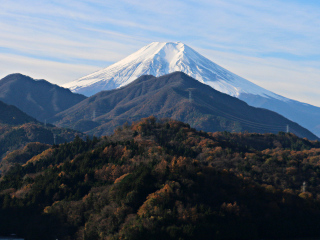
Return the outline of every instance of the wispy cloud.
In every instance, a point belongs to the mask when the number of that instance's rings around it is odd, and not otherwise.
[[[48,1],[2,0],[0,11],[0,71],[6,74],[10,70],[21,71],[28,70],[30,74],[42,78],[46,77],[58,83],[70,81],[117,61],[152,41],[181,41],[197,49],[211,59],[238,74],[269,89],[292,98],[303,99],[316,105],[320,98],[316,96],[316,88],[310,85],[318,86],[317,80],[320,76],[320,67],[318,63],[320,59],[320,3],[315,1],[289,0],[226,0],[148,0],[120,0],[116,1],[104,0],[56,0]],[[55,69],[46,71],[39,68],[30,66],[32,65]]]
[[[287,60],[272,58],[264,58],[250,57],[232,53],[228,53],[203,49],[196,49],[208,58],[218,63],[223,67],[256,84],[283,96],[304,102],[319,106],[320,72],[320,63],[316,61],[312,62],[306,62],[300,63]]]
[[[95,66],[83,65],[79,64],[61,63],[53,61],[44,60],[40,60],[32,58],[27,57],[23,57],[19,55],[7,54],[0,54],[0,63],[1,61],[0,70],[0,79],[12,73],[21,73],[32,77],[38,79],[45,79],[50,82],[61,85],[66,82],[74,80],[83,76],[91,72],[93,72],[99,69]]]

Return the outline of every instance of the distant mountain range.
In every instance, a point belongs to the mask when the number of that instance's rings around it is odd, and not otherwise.
[[[135,81],[124,87],[109,91],[102,91],[90,97],[68,109],[56,115],[55,119],[55,124],[62,127],[70,127],[91,134],[98,135],[98,136],[112,133],[114,129],[127,121],[132,122],[148,116],[153,115],[159,118],[171,118],[189,123],[191,126],[204,131],[245,131],[262,133],[267,132],[277,133],[280,131],[286,131],[287,124],[297,135],[313,139],[318,139],[314,134],[295,123],[274,112],[249,106],[245,102],[215,90],[211,87],[196,80],[181,72],[176,72],[156,78],[149,75],[140,77]]]
[[[261,109],[251,108],[242,102],[219,92],[214,89],[245,100],[249,105],[260,106],[279,112],[285,112],[284,116],[289,116],[290,120],[295,119],[305,128],[305,124],[317,134],[317,113],[320,117],[320,108],[290,100],[259,87],[213,63],[182,43],[153,43],[108,68],[66,85],[74,91],[81,92],[89,95],[103,89],[115,89],[111,91],[102,91],[88,98],[83,95],[76,93],[43,80],[36,80],[21,74],[12,74],[0,80],[0,100],[8,104],[12,104],[32,117],[27,121],[39,121],[57,124],[58,126],[72,128],[93,135],[99,136],[112,133],[116,127],[128,122],[137,121],[144,117],[152,115],[162,118],[171,118],[189,123],[193,127],[207,131],[245,131],[262,133],[267,132],[275,133],[286,130],[288,124],[289,131],[303,137],[311,139],[318,139],[315,135],[291,121],[273,113]],[[172,76],[165,73],[182,69],[186,74],[175,72]],[[134,77],[148,73],[152,75],[144,75],[134,82]],[[8,124],[14,117],[8,114]],[[192,76],[199,81],[187,77],[187,75]],[[5,114],[0,117],[5,118]]]
[[[204,57],[183,43],[162,42],[154,42],[144,47],[122,60],[106,68],[72,82],[68,83],[62,86],[69,88],[74,92],[83,94],[87,96],[91,96],[103,90],[108,90],[127,85],[142,75],[147,75],[160,76],[177,71],[183,72],[203,83],[208,85],[219,91],[238,98],[246,102],[251,106],[260,107],[275,111],[315,133],[316,135],[320,136],[320,125],[318,121],[320,117],[320,108],[293,100],[284,97],[262,88],[245,79],[238,76],[223,68]]]
[[[78,103],[86,98],[84,95],[73,93],[68,89],[50,83],[44,80],[35,80],[27,76],[20,74],[11,74],[0,80],[0,100],[8,104],[14,105],[24,112],[40,121],[44,122],[46,119],[49,122],[54,115]]]

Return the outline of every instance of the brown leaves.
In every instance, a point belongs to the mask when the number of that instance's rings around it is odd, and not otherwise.
[[[237,202],[232,203],[228,203],[224,202],[221,206],[221,211],[226,213],[233,214],[239,216],[240,208],[237,203]]]
[[[100,169],[97,169],[94,174],[95,179],[111,182],[115,182],[115,180],[119,178],[119,177],[132,171],[133,167],[134,166],[124,165],[121,166],[109,163]],[[117,180],[120,181],[120,180],[121,179]]]
[[[174,181],[170,181],[165,184],[161,189],[151,194],[147,197],[147,199],[139,209],[138,211],[138,215],[141,216],[147,215],[148,216],[159,216],[163,213],[160,212],[162,211],[159,207],[164,204],[168,202],[173,196],[179,194],[180,185],[179,183]]]

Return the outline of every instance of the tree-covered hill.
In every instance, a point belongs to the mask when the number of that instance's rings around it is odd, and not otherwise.
[[[52,144],[56,141],[57,144],[72,141],[77,134],[83,138],[84,134],[74,130],[68,129],[59,128],[54,126],[50,124],[46,125],[37,121],[36,119],[28,115],[13,105],[9,105],[1,101],[0,102],[0,171],[3,170],[4,165],[1,162],[4,156],[9,153],[16,150],[20,150],[24,147],[29,143],[34,142],[38,142],[42,144]],[[5,165],[10,166],[9,162],[7,161]],[[21,163],[21,159],[17,161]]]
[[[6,235],[14,232],[27,239],[198,239],[273,239],[314,238],[320,235],[320,198],[319,194],[320,180],[320,143],[299,138],[291,134],[212,133],[200,132],[181,122],[170,120],[157,120],[153,116],[132,124],[118,128],[112,136],[83,140],[78,137],[72,142],[56,145],[33,157],[25,165],[15,165],[0,180],[0,235]]]
[[[0,161],[7,154],[11,153],[13,151],[21,149],[29,143],[34,142],[38,142],[44,144],[48,144],[52,145],[56,140],[56,144],[73,141],[74,137],[78,135],[84,138],[85,135],[79,132],[74,130],[55,127],[51,125],[44,126],[44,124],[31,122],[20,125],[0,124]],[[4,166],[0,163],[0,169]]]
[[[58,113],[52,120],[57,126],[73,128],[91,135],[100,136],[111,134],[116,127],[120,126],[126,122],[138,121],[142,118],[152,115],[160,118],[169,118],[174,119],[188,123],[196,129],[210,132],[221,131],[240,132],[277,133],[284,130],[289,126],[291,131],[300,136],[313,140],[319,139],[314,134],[297,124],[274,112],[265,109],[252,107],[240,100],[220,92],[207,85],[200,82],[181,72],[175,72],[160,77],[156,77],[148,75],[142,76],[128,85],[114,90],[100,92],[86,99],[62,112]]]

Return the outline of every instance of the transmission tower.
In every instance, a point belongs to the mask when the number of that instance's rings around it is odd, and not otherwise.
[[[96,115],[96,111],[94,110],[93,112],[92,121],[95,121]]]
[[[191,104],[194,100],[192,97],[192,91],[196,90],[194,89],[196,88],[188,88],[187,90],[189,93],[189,101]]]
[[[287,125],[286,130],[287,133],[291,132],[289,130],[289,125]]]

